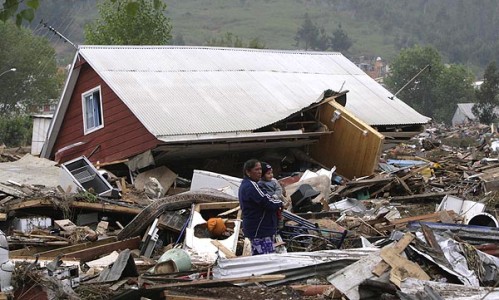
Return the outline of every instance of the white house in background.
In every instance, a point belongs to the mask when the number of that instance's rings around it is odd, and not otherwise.
[[[43,145],[46,139],[47,135],[53,116],[53,114],[36,114],[31,116],[33,121],[32,141],[31,146],[31,155],[40,155]]]
[[[479,89],[483,83],[483,80],[479,81],[475,81],[473,84],[473,86],[475,89]]]
[[[455,112],[452,119],[452,125],[454,126],[468,123],[476,120],[476,116],[473,114],[472,109],[475,103],[459,103]],[[499,107],[495,107],[494,111],[498,116],[499,114]]]

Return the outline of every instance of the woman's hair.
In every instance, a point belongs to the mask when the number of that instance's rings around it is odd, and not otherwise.
[[[243,170],[243,176],[247,176],[246,171],[248,171],[252,169],[256,166],[257,163],[260,163],[260,161],[256,159],[250,159],[244,163]]]

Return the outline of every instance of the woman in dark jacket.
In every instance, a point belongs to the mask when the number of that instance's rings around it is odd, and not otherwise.
[[[276,199],[263,192],[259,187],[257,183],[260,179],[262,175],[262,168],[260,162],[254,158],[246,162],[243,168],[244,178],[239,189],[239,200],[242,211],[243,221],[243,231],[245,236],[249,238],[251,242],[253,255],[271,253],[275,252],[273,244],[273,240],[277,227],[277,216],[276,212],[284,205],[280,199]]]

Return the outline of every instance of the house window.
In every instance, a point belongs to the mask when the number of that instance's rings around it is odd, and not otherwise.
[[[99,129],[103,127],[102,101],[101,97],[100,86],[82,94],[83,115],[84,129],[84,133],[87,134]]]

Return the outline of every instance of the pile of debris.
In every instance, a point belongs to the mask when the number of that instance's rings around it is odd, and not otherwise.
[[[62,164],[26,155],[19,159],[6,160],[0,164],[0,217],[3,233],[0,237],[0,284],[2,295],[22,299],[133,299],[308,299],[499,299],[499,227],[496,211],[499,182],[499,161],[495,135],[486,127],[481,125],[450,129],[439,125],[428,129],[412,140],[384,152],[377,171],[370,176],[348,179],[326,168],[301,170],[279,180],[290,205],[283,213],[284,220],[276,238],[276,253],[251,257],[249,240],[242,235],[241,212],[236,194],[242,178],[196,169],[191,180],[180,178],[164,165],[129,178],[119,178],[82,157]]]

